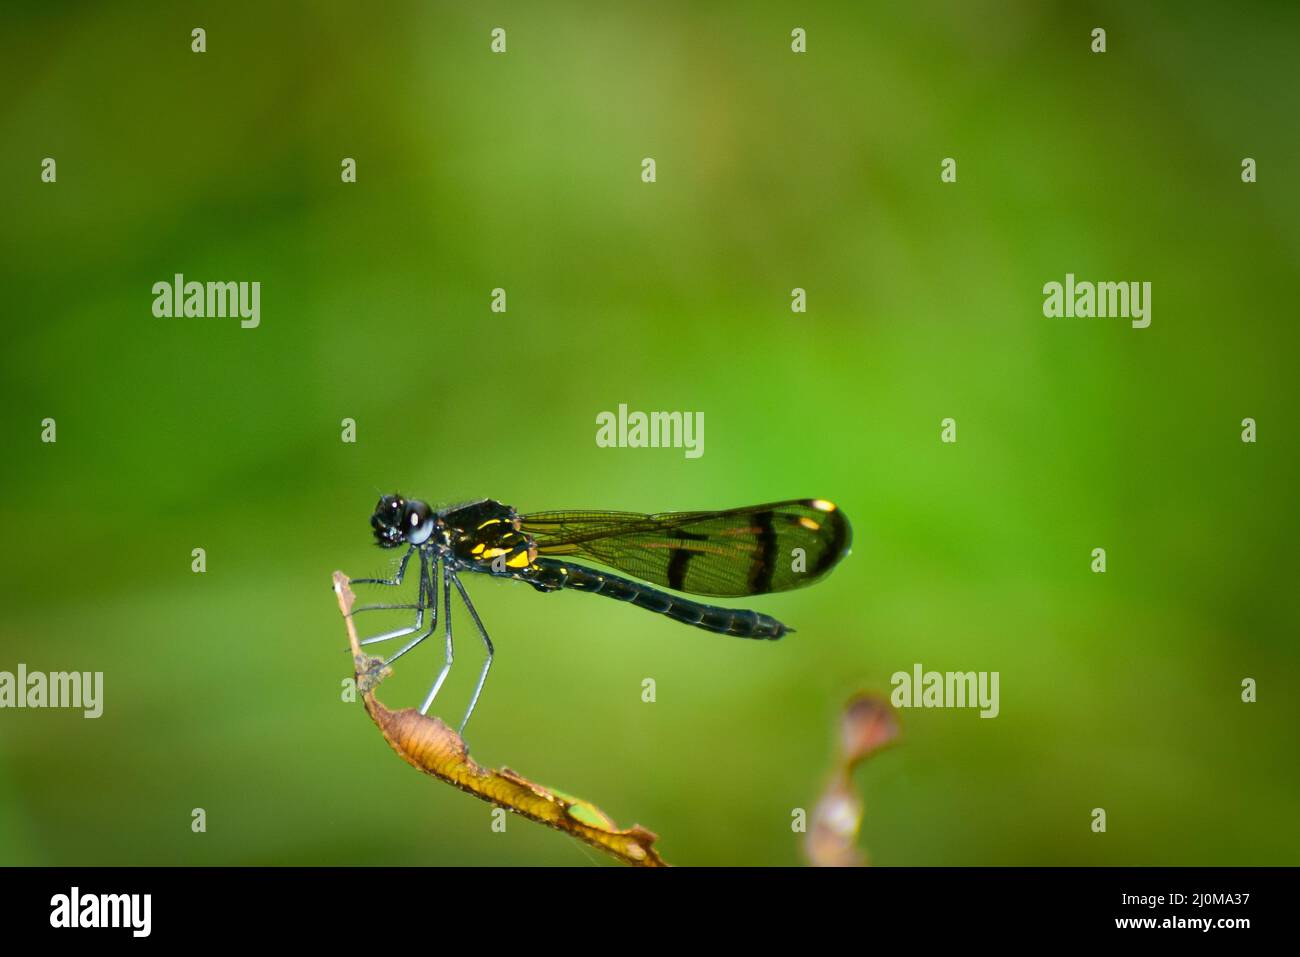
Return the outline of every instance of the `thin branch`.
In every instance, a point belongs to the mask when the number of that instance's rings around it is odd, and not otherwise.
[[[839,718],[837,751],[831,775],[814,810],[804,844],[805,855],[814,866],[864,866],[868,864],[867,854],[857,843],[865,808],[864,800],[853,787],[852,772],[861,762],[895,743],[901,734],[898,714],[885,696],[871,693],[858,693],[849,700]]]
[[[334,572],[334,588],[347,628],[358,689],[362,694],[366,710],[397,755],[416,768],[492,804],[509,809],[523,817],[564,832],[633,866],[668,866],[652,847],[658,836],[637,824],[623,831],[595,805],[534,783],[507,768],[486,769],[470,758],[464,740],[438,718],[424,716],[415,709],[390,710],[374,697],[374,688],[392,672],[382,666],[382,660],[362,653],[351,614],[355,598],[345,573]]]

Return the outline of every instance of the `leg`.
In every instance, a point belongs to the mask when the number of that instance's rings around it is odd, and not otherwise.
[[[374,578],[351,579],[349,584],[378,584],[388,586],[401,586],[410,558],[417,548],[412,546],[406,553],[401,560],[396,573],[392,579]]]
[[[429,607],[428,600],[433,594],[427,587],[425,554],[421,551],[421,591],[415,604],[408,603],[386,604],[371,604],[353,608],[351,614],[374,610],[386,610],[423,609]],[[410,549],[403,558],[393,579],[354,579],[351,583],[376,584],[391,586],[398,586],[402,583],[410,556],[415,549]]]
[[[453,572],[451,578],[460,594],[477,628],[486,648],[486,658],[468,708],[457,732],[463,737],[463,732],[477,704],[489,670],[492,663],[494,651],[492,643],[466,590],[457,576]]]
[[[414,625],[369,637],[358,642],[363,646],[411,634],[420,630],[423,626],[424,612],[427,605],[428,583],[428,570],[426,555],[420,551],[420,584],[418,598],[416,619]],[[401,584],[412,551],[404,557],[394,580],[369,579],[360,581],[390,585]]]
[[[420,709],[422,716],[427,713],[444,682],[449,672],[453,662],[453,637],[451,624],[450,601],[450,573],[444,561],[441,569],[443,588],[443,608],[445,627],[445,637],[446,647],[444,664]],[[431,582],[430,587],[431,592],[433,587]]]
[[[354,615],[361,612],[375,610],[417,610],[428,606],[419,603],[407,603],[403,604],[372,604],[353,608],[351,614]]]
[[[438,617],[438,606],[428,568],[422,557],[420,596],[420,604],[416,606],[421,610],[417,613],[417,617],[422,614],[425,607],[430,607],[432,611],[431,621],[428,628],[383,662],[383,666],[386,667],[411,650],[427,638],[436,630]],[[438,563],[436,557],[432,565],[436,574]],[[432,596],[432,604],[428,602]],[[417,629],[420,622],[417,620]]]

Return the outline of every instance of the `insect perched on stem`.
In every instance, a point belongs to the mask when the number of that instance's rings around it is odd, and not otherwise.
[[[364,645],[415,635],[383,663],[390,664],[431,636],[437,628],[440,579],[446,648],[444,663],[419,711],[427,713],[449,673],[454,658],[450,608],[452,587],[460,594],[486,648],[485,660],[460,729],[461,733],[475,709],[493,659],[493,645],[459,576],[464,570],[525,582],[542,592],[570,589],[608,596],[710,631],[734,637],[775,640],[794,630],[759,612],[710,605],[663,591],[644,582],[699,596],[738,597],[799,588],[823,578],[850,550],[852,529],[834,504],[820,499],[802,499],[729,510],[646,514],[609,511],[558,511],[523,514],[490,498],[440,509],[396,494],[381,496],[370,521],[378,544],[385,548],[407,547],[392,579],[353,579],[353,584],[401,585],[413,555],[419,562],[418,598],[414,604],[367,605],[354,610],[414,609],[413,625],[363,639]],[[571,556],[594,561],[640,579],[635,581],[572,561]]]

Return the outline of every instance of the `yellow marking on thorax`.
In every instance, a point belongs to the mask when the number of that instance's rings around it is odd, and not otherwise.
[[[496,547],[488,549],[481,543],[474,547],[472,554],[481,561],[489,562],[503,555],[510,555],[505,564],[508,568],[520,569],[529,567],[535,561],[537,554],[536,547],[530,544],[525,550],[515,552],[514,547]]]

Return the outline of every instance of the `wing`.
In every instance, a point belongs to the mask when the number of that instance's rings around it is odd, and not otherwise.
[[[534,539],[539,555],[581,556],[627,573],[642,580],[692,594],[707,596],[741,596],[794,589],[813,583],[825,575],[851,548],[851,529],[845,516],[830,501],[805,499],[721,511],[648,514],[601,511],[559,511],[520,515],[521,529]]]

